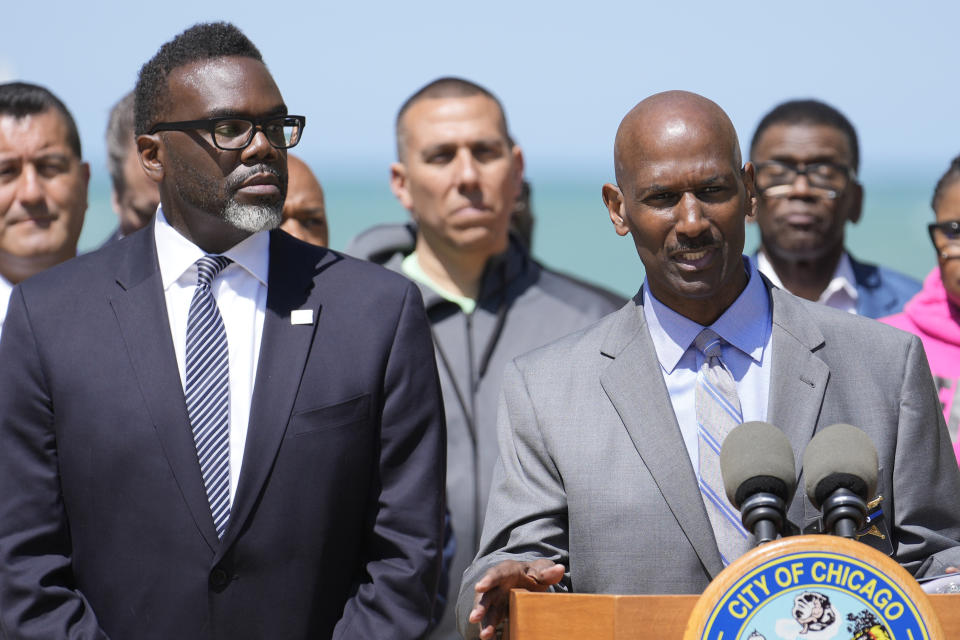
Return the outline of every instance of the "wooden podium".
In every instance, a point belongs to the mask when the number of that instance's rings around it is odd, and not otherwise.
[[[782,578],[788,571],[778,564],[795,565],[804,562],[813,567],[812,576],[827,580],[827,564],[833,558],[843,558],[829,567],[837,583],[842,578],[861,589],[857,597],[866,602],[865,609],[874,606],[863,597],[869,584],[865,579],[845,577],[839,565],[848,560],[868,573],[875,569],[888,577],[926,626],[926,632],[891,634],[890,638],[908,640],[953,640],[960,639],[960,594],[926,595],[910,575],[889,557],[865,545],[840,538],[824,536],[801,536],[776,541],[753,550],[726,568],[701,595],[668,595],[646,596],[536,593],[518,590],[510,594],[509,640],[554,640],[565,638],[588,640],[682,640],[707,639],[735,640],[740,636],[723,633],[704,635],[704,625],[716,618],[718,606],[727,600],[738,615],[746,607],[734,597],[737,587],[779,571]],[[817,590],[801,580],[787,587],[781,597]],[[838,640],[875,638],[865,632],[861,637],[842,630],[833,637]],[[778,634],[754,636],[778,640]],[[771,597],[770,606],[778,604]],[[850,624],[844,619],[835,623]],[[817,637],[812,634],[796,638]]]

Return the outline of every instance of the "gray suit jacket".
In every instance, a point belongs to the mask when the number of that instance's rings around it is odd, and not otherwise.
[[[488,568],[505,559],[549,558],[568,567],[561,589],[597,593],[700,593],[723,566],[643,315],[641,294],[624,307],[586,330],[517,359],[505,373],[498,429],[500,449],[478,557],[464,575],[457,611],[462,630],[473,602],[473,586]],[[799,470],[804,448],[817,430],[841,421],[861,427],[877,445],[880,468],[879,489],[895,558],[914,574],[931,574],[960,561],[960,472],[953,457],[924,352],[919,339],[870,320],[809,303],[771,286],[773,318],[772,357],[768,420],[788,434]],[[819,515],[800,489],[789,507],[789,519],[802,526]]]

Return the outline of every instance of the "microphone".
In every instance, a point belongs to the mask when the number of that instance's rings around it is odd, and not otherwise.
[[[726,494],[731,503],[741,512],[742,523],[747,530],[753,532],[757,545],[774,540],[784,529],[786,522],[786,506],[791,501],[796,488],[794,457],[790,443],[785,434],[774,426],[766,422],[754,421],[737,425],[723,440],[720,456],[720,468]]]
[[[850,538],[863,526],[867,512],[867,501],[876,491],[878,471],[878,454],[870,438],[859,428],[846,424],[835,424],[824,429],[815,435],[806,447],[803,458],[806,493],[814,506],[822,511],[825,530],[835,535]]]

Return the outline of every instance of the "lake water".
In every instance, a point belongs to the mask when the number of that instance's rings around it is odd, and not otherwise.
[[[643,268],[630,238],[621,238],[615,234],[600,197],[600,187],[606,176],[599,175],[594,179],[571,179],[556,175],[533,178],[533,208],[536,218],[533,245],[534,255],[553,268],[593,281],[628,297],[636,292],[643,279]],[[926,234],[926,223],[933,221],[929,201],[936,175],[914,180],[891,181],[886,179],[864,180],[866,195],[863,216],[859,225],[848,227],[847,244],[853,254],[863,260],[885,264],[921,280],[935,264],[935,256]],[[331,230],[331,247],[342,250],[354,235],[374,224],[407,221],[408,215],[391,194],[385,177],[381,180],[365,175],[361,177],[341,177],[322,179],[327,196],[327,213]],[[80,245],[81,252],[95,248],[113,229],[116,222],[110,206],[109,184],[103,179],[91,182],[89,207]],[[753,252],[759,240],[755,225],[748,225],[747,250]]]

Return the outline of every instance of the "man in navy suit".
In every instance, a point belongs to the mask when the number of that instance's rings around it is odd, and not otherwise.
[[[442,403],[428,326],[417,289],[401,276],[299,241],[278,230],[287,182],[286,149],[297,143],[306,120],[290,114],[257,49],[233,25],[221,24],[196,25],[168,43],[142,68],[136,91],[136,134],[141,164],[160,189],[161,209],[148,228],[16,286],[0,348],[0,629],[7,638],[241,639],[252,638],[418,638],[426,631],[437,586],[444,496],[445,448]]]
[[[761,247],[755,257],[760,271],[776,285],[798,296],[866,317],[877,318],[899,312],[903,305],[922,288],[918,281],[887,268],[858,261],[844,248],[845,225],[859,222],[862,211],[863,189],[857,178],[859,149],[856,131],[847,118],[833,107],[817,100],[794,100],[778,105],[761,120],[752,140],[750,154],[756,169],[756,183],[761,196],[757,220],[761,236]]]

